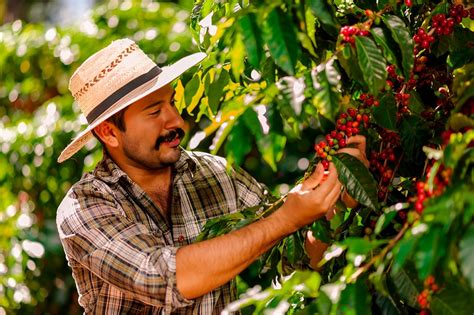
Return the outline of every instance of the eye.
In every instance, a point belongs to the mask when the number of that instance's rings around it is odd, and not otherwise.
[[[161,110],[157,110],[155,111],[150,113],[150,115],[156,115],[160,114]]]

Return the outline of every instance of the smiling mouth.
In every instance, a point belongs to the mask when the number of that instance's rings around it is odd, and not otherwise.
[[[179,145],[181,140],[184,136],[184,132],[183,130],[178,128],[178,129],[170,131],[167,135],[159,137],[154,148],[159,149],[160,145],[164,144],[169,147],[175,147]]]

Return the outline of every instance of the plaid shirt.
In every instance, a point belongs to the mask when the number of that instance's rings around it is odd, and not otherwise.
[[[79,303],[88,314],[217,314],[235,298],[235,286],[232,281],[197,299],[187,300],[178,291],[176,285],[176,252],[179,247],[193,243],[207,220],[258,204],[264,196],[264,188],[245,172],[226,169],[226,161],[222,158],[203,153],[183,151],[173,170],[172,200],[170,211],[170,225],[148,195],[135,183],[107,156],[98,164],[93,173],[87,174],[71,188],[58,208],[57,223],[60,238],[79,293]]]

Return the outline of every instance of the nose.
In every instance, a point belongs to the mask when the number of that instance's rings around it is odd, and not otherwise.
[[[173,104],[167,104],[165,107],[166,120],[165,124],[165,128],[170,130],[174,129],[179,128],[183,129],[184,125],[184,121],[183,119],[176,108]]]

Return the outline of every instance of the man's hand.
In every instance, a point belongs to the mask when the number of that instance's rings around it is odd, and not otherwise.
[[[364,136],[360,135],[356,135],[348,138],[346,142],[348,146],[354,143],[355,147],[346,147],[342,149],[338,150],[338,153],[346,153],[351,155],[355,157],[361,161],[368,169],[369,165],[369,162],[366,156],[366,140]],[[346,206],[350,208],[355,208],[359,203],[353,199],[345,190],[341,197],[341,199]]]
[[[279,210],[280,213],[291,229],[294,231],[310,223],[326,214],[328,210],[333,208],[340,195],[341,185],[338,180],[337,173],[335,166],[331,163],[329,167],[329,173],[327,177],[324,177],[324,169],[322,165],[318,164],[314,172],[301,184],[295,187],[288,195],[288,197],[284,204]]]
[[[369,162],[366,156],[366,139],[364,136],[360,135],[356,135],[356,136],[349,137],[346,142],[346,147],[341,149],[336,152],[341,153],[346,153],[355,157],[361,161],[368,169],[369,165]]]

